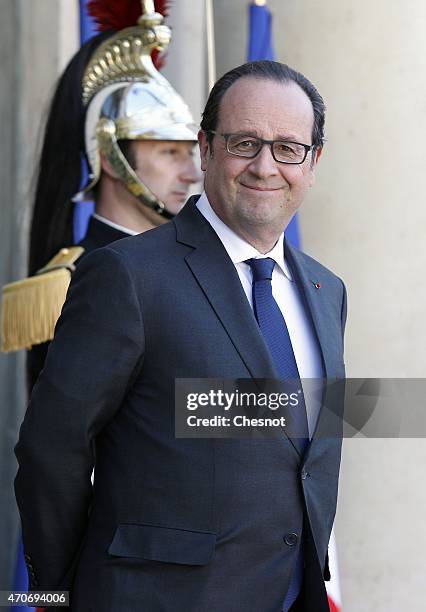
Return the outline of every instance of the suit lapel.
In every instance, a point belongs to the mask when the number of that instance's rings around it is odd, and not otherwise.
[[[339,407],[343,405],[342,390],[342,385],[329,385],[330,380],[336,379],[339,371],[339,361],[335,347],[337,330],[335,318],[336,312],[333,303],[336,297],[334,291],[329,287],[326,276],[318,278],[318,268],[313,269],[310,264],[310,259],[292,247],[286,242],[286,257],[290,267],[306,305],[307,311],[310,314],[317,337],[322,357],[324,374],[326,379],[321,408],[311,442],[304,458],[305,463],[319,442],[321,448],[324,437],[334,437],[337,443],[340,433],[341,417],[339,418]]]
[[[195,206],[196,198],[190,198],[183,210],[174,220],[177,232],[177,240],[194,248],[185,258],[187,264],[212,308],[224,327],[230,339],[253,378],[273,378],[277,376],[275,368],[243,289],[237,272],[223,245],[212,228]]]
[[[309,266],[309,260],[296,250],[286,240],[285,247],[285,255],[305,305],[308,315],[310,315],[317,338],[322,358],[324,373],[326,377],[330,376],[334,370],[334,360],[330,342],[330,326],[328,322],[330,310],[328,307],[328,301],[330,297],[327,293],[327,288],[322,288],[318,281],[322,279],[316,278],[315,273]]]

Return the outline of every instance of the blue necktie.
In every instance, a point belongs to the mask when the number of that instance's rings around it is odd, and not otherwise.
[[[254,313],[260,329],[270,352],[279,377],[285,379],[301,380],[299,374],[288,330],[282,313],[272,294],[272,273],[276,262],[270,258],[262,258],[260,259],[250,259],[245,261],[251,268],[253,277],[252,284],[252,293]],[[302,456],[309,443],[307,419],[304,399],[302,392],[297,407],[288,416],[291,420],[291,428],[294,434],[293,440]],[[302,542],[289,588],[283,606],[283,610],[287,611],[295,601],[301,589],[303,578],[303,549]]]

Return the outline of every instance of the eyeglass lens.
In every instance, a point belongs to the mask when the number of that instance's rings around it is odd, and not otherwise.
[[[254,137],[250,136],[236,134],[228,135],[227,147],[229,152],[236,155],[244,157],[255,157],[262,147],[263,141]],[[275,160],[280,162],[295,163],[301,163],[306,156],[306,150],[304,146],[296,143],[281,141],[274,141],[272,145],[272,150]]]

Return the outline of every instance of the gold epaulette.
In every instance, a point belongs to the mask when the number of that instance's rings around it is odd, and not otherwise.
[[[77,246],[62,249],[35,275],[22,280],[10,283],[4,286],[2,292],[1,351],[6,352],[15,351],[48,341],[53,338],[55,326],[64,304],[75,262],[80,258],[84,251],[82,247]]]

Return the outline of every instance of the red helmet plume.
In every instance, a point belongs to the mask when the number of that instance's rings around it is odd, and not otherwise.
[[[87,9],[88,13],[98,25],[98,31],[102,32],[111,30],[118,31],[135,25],[142,12],[142,7],[141,0],[89,0],[87,4]],[[165,17],[168,15],[169,2],[166,0],[155,0],[155,9]]]
[[[135,26],[142,12],[142,5],[140,0],[89,0],[87,7],[88,14],[93,18],[97,26],[98,32],[113,31],[118,31],[128,27]],[[170,2],[167,0],[155,0],[155,10],[160,13],[165,17],[167,16]],[[157,70],[164,64],[164,56],[154,50],[152,57]]]

